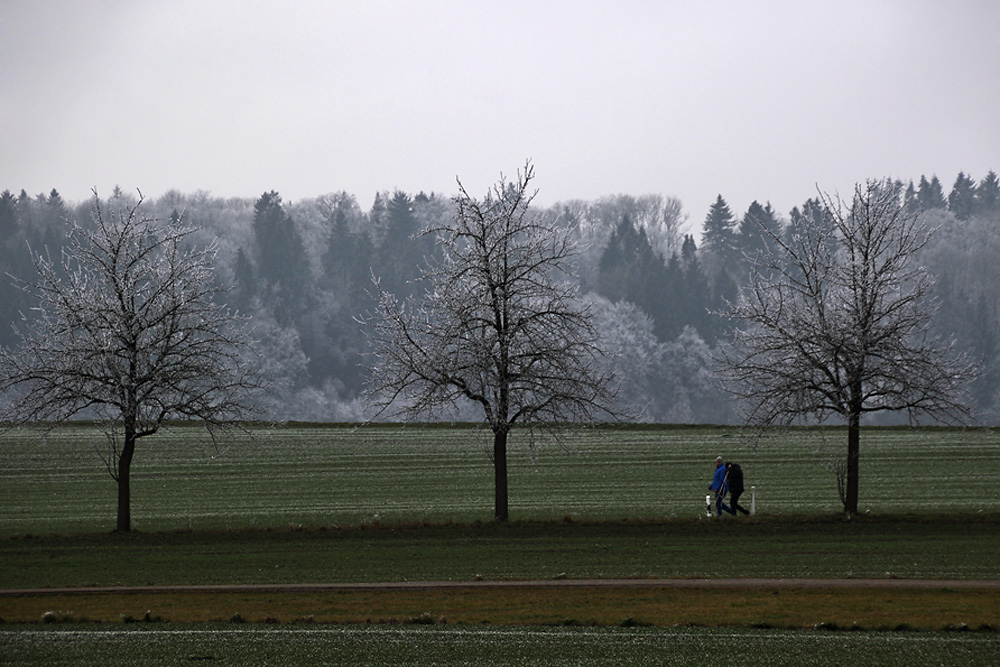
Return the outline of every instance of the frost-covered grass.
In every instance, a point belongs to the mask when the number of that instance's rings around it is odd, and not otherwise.
[[[5,665],[102,665],[108,667],[144,664],[284,665],[340,665],[390,667],[395,665],[562,666],[586,664],[590,666],[701,665],[722,661],[730,664],[782,666],[863,664],[868,665],[960,665],[964,667],[994,664],[1000,648],[1000,635],[993,633],[825,632],[796,632],[746,629],[660,628],[525,628],[445,626],[383,626],[311,627],[223,626],[188,628],[162,627],[127,629],[106,627],[4,629],[0,625],[0,643]]]
[[[199,428],[177,427],[140,441],[132,476],[133,525],[142,531],[428,522],[432,523],[488,521],[492,516],[493,470],[485,451],[490,442],[489,433],[474,427],[362,426],[293,426],[258,432],[255,439],[230,444],[221,452]],[[743,463],[748,490],[742,504],[750,506],[750,485],[757,486],[758,510],[766,514],[820,514],[840,511],[835,477],[827,463],[847,450],[844,429],[802,429],[779,434],[752,450],[739,440],[737,429],[716,427],[641,427],[581,431],[556,442],[540,437],[533,458],[524,435],[514,437],[510,462],[511,518],[517,520],[690,518],[701,514],[716,454]],[[867,428],[862,439],[861,510],[877,513],[997,511],[1000,507],[1000,436],[988,430]],[[103,445],[103,435],[86,425],[71,425],[45,435],[30,430],[0,433],[0,535],[101,532],[114,526],[116,489],[94,449]]]

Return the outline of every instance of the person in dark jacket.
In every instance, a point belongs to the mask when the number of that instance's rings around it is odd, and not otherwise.
[[[724,500],[728,490],[728,481],[726,477],[726,469],[723,462],[723,458],[720,455],[716,460],[716,467],[712,482],[709,487],[709,491],[715,491],[716,507],[718,515],[721,516],[723,511],[735,515],[735,511],[725,504]]]
[[[744,491],[744,487],[743,474],[740,465],[729,461],[725,466],[727,471],[726,478],[730,495],[730,504],[732,509],[732,513],[740,512],[749,516],[750,511],[739,505],[739,499]]]

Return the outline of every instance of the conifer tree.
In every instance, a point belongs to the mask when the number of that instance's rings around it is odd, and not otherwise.
[[[943,194],[943,190],[938,178],[935,174],[929,182],[925,176],[921,176],[917,193],[917,200],[922,210],[926,211],[943,208],[946,208],[946,201]]]
[[[1000,180],[994,171],[990,170],[987,174],[981,181],[976,191],[976,214],[987,217],[1000,215]]]
[[[729,206],[720,194],[712,205],[703,225],[702,243],[701,250],[712,259],[709,273],[714,274],[723,269],[732,270],[739,261],[739,253],[736,235],[737,222]]]
[[[963,220],[967,219],[975,213],[976,205],[976,185],[973,179],[962,172],[959,172],[951,192],[948,197],[948,208],[959,220]]]
[[[275,191],[263,193],[255,204],[253,226],[257,247],[257,278],[266,284],[269,291],[268,302],[272,305],[276,319],[283,326],[289,325],[303,309],[307,299],[306,286],[309,282],[309,272],[304,243],[291,218],[285,213],[280,195]]]
[[[753,259],[769,251],[773,244],[772,238],[780,235],[780,224],[769,202],[765,207],[755,200],[750,205],[740,224],[738,238],[742,252],[746,256]]]

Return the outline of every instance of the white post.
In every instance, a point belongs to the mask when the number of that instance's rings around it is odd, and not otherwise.
[[[706,495],[706,509],[707,517],[709,518],[713,517],[712,516],[711,497],[710,495]]]
[[[756,511],[756,487],[751,485],[751,503],[750,514],[751,516],[755,515]]]

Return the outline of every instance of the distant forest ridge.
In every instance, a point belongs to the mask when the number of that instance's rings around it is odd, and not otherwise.
[[[359,421],[367,416],[363,395],[369,352],[360,319],[372,309],[371,278],[378,277],[383,288],[403,298],[421,292],[421,267],[438,252],[434,237],[420,232],[454,215],[451,196],[397,191],[379,193],[368,210],[363,210],[354,195],[342,191],[286,204],[275,190],[253,198],[217,198],[203,192],[188,194],[172,191],[155,200],[143,201],[140,213],[160,220],[179,219],[198,229],[195,243],[219,242],[216,273],[231,308],[251,317],[270,385],[268,400],[269,417],[282,420]],[[719,314],[749,280],[751,258],[766,246],[767,233],[790,234],[800,222],[822,213],[822,201],[810,198],[784,215],[755,200],[743,214],[733,212],[721,194],[703,218],[700,238],[684,232],[686,216],[679,200],[659,195],[614,195],[591,201],[568,201],[534,211],[572,229],[581,247],[575,262],[580,294],[592,304],[603,340],[622,383],[619,402],[638,411],[643,421],[673,423],[737,423],[740,410],[719,385],[712,367],[712,349],[730,338],[732,324]],[[979,180],[960,172],[947,195],[937,176],[897,184],[903,202],[936,232],[918,259],[935,276],[938,305],[932,333],[954,340],[956,351],[967,353],[982,369],[972,390],[983,422],[1000,424],[1000,180],[992,170]],[[70,221],[87,226],[94,202],[66,203],[55,188],[47,194],[0,192],[0,344],[11,348],[19,343],[10,326],[31,313],[31,302],[7,275],[31,282],[35,276],[28,248],[59,257]],[[138,195],[116,189],[108,198],[135,204]],[[473,410],[455,415],[456,419],[477,419]]]

